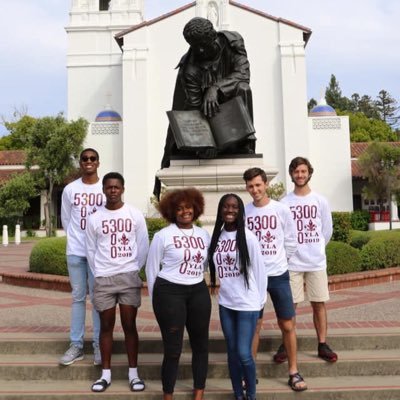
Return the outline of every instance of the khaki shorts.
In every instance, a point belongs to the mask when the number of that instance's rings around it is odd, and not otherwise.
[[[102,277],[95,277],[94,288],[93,304],[98,313],[115,307],[117,303],[125,305],[129,305],[139,309],[141,302],[141,292],[142,282],[138,274],[138,271],[130,271],[132,272],[117,274],[112,276]]]
[[[295,304],[302,302],[306,299],[312,302],[324,302],[329,300],[328,278],[326,270],[317,270],[319,271],[298,272],[294,271],[290,271],[290,282],[293,298]]]

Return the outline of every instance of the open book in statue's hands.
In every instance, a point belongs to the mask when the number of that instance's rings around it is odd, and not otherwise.
[[[195,150],[211,148],[222,150],[237,142],[244,140],[255,132],[255,130],[248,111],[241,97],[236,97],[224,103],[220,104],[219,109],[215,116],[208,118],[199,110],[189,110],[185,111],[173,110],[167,112],[170,124],[178,149],[189,150]]]

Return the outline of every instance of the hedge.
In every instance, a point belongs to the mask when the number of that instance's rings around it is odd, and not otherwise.
[[[364,231],[368,231],[368,225],[370,221],[370,213],[366,210],[357,210],[349,214],[350,215],[351,227],[353,230]]]
[[[68,276],[68,272],[66,260],[66,237],[57,237],[55,238],[46,238],[41,240],[36,243],[31,252],[29,262],[29,271],[33,272],[60,275]]]
[[[368,232],[360,231],[351,231],[350,233],[349,244],[353,247],[357,249],[360,249],[365,245],[371,240],[371,237]]]
[[[333,226],[333,231],[332,240],[335,241],[348,242],[349,238],[351,225],[350,218],[350,212],[332,212]]]
[[[362,270],[373,270],[392,267],[400,265],[400,237],[377,237],[369,241],[361,250],[361,254]]]
[[[327,269],[328,275],[343,274],[353,272],[357,272],[361,271],[361,259],[359,250],[356,249],[346,243],[335,241],[330,241],[326,247],[327,263]]]

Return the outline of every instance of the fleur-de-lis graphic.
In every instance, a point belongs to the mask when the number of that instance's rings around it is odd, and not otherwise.
[[[235,263],[235,259],[228,254],[223,260],[225,264],[226,263],[228,265],[233,265]]]
[[[204,257],[201,254],[199,250],[192,258],[195,263],[202,263],[200,262],[204,261]]]
[[[129,243],[129,239],[126,237],[125,232],[119,240],[120,244],[123,245],[127,245]]]
[[[316,227],[316,226],[312,221],[310,218],[308,225],[307,223],[306,228],[306,230],[312,232],[310,231],[315,231]]]
[[[264,240],[264,242],[270,243],[275,240],[275,236],[270,233],[270,231],[266,231],[268,232],[263,236],[262,235],[262,239]]]

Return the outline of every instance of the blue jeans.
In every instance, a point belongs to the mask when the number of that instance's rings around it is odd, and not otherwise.
[[[71,255],[67,255],[67,262],[70,282],[72,289],[72,302],[71,317],[70,336],[71,344],[73,344],[80,348],[83,348],[84,344],[85,323],[86,313],[86,298],[89,287],[89,294],[93,305],[93,295],[94,277],[89,267],[86,257]],[[93,345],[98,346],[99,342],[100,324],[99,313],[93,308],[92,314],[93,322]]]
[[[248,399],[255,399],[256,393],[256,365],[252,355],[252,342],[259,314],[259,311],[240,311],[229,309],[220,305],[219,307],[220,319],[227,346],[228,364],[233,390],[236,397],[243,397],[242,378],[244,377],[247,389],[246,393]]]

